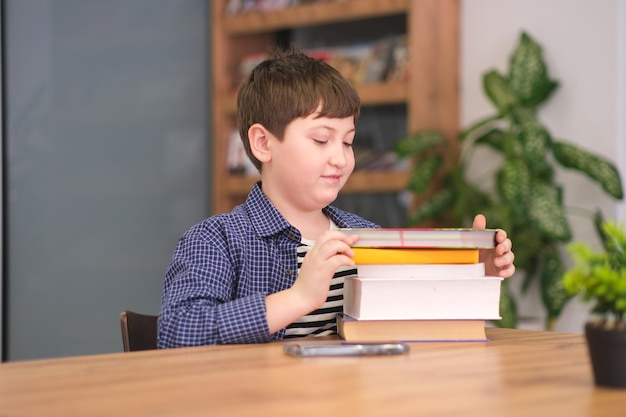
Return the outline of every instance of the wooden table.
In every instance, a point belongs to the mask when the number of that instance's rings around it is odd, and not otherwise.
[[[281,344],[215,346],[4,363],[0,365],[0,416],[108,416],[294,416],[298,417],[315,416],[461,416],[465,417],[506,416],[567,416],[626,416],[626,390],[598,388],[594,385],[583,336],[578,334],[488,328],[489,342],[412,344],[409,355],[378,357],[332,357],[298,358],[284,355]]]

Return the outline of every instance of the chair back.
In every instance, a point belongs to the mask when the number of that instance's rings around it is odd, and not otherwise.
[[[121,329],[124,352],[147,350],[157,349],[157,324],[158,316],[138,313],[127,310],[120,314]]]

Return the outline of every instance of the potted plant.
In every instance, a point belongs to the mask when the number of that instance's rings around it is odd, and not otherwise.
[[[506,230],[514,240],[517,271],[524,275],[522,289],[525,293],[532,283],[537,283],[547,315],[546,328],[551,330],[564,305],[572,298],[562,287],[561,280],[564,270],[562,245],[573,239],[568,214],[575,213],[601,220],[601,213],[590,208],[566,209],[563,197],[565,190],[555,176],[557,168],[572,169],[590,178],[610,196],[618,200],[623,199],[622,183],[617,169],[611,162],[575,144],[553,137],[539,117],[539,109],[557,89],[558,83],[549,77],[541,46],[524,32],[510,58],[508,72],[504,74],[492,68],[483,75],[483,85],[486,96],[495,107],[495,113],[474,123],[459,134],[457,141],[451,141],[439,131],[426,130],[412,133],[396,142],[396,154],[413,159],[414,167],[407,189],[417,197],[408,225],[471,226],[473,214],[484,213],[491,223]],[[503,327],[517,327],[516,303],[508,289],[508,280],[503,284],[501,312],[503,319],[495,324]],[[477,149],[488,149],[497,163],[492,171],[487,171],[479,178],[472,178],[468,170]]]
[[[596,385],[626,388],[626,232],[622,223],[618,224],[614,221],[605,221],[600,226],[600,234],[602,238],[603,249],[595,252],[588,243],[576,242],[567,246],[567,250],[572,256],[574,264],[563,276],[563,286],[569,294],[581,296],[584,301],[593,303],[593,313],[598,317],[585,323],[585,333]]]

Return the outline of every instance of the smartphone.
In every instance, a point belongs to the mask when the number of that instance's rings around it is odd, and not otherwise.
[[[293,356],[351,356],[374,355],[395,355],[409,353],[409,345],[405,343],[325,343],[304,342],[306,343],[284,343],[283,348],[286,353]]]

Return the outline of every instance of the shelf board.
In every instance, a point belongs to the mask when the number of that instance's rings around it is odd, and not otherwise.
[[[367,171],[363,170],[354,172],[341,192],[342,194],[351,193],[370,193],[397,192],[405,190],[410,177],[410,171]],[[260,176],[230,175],[223,179],[225,193],[230,197],[244,197],[248,194],[254,183],[260,179]]]
[[[408,101],[408,83],[394,82],[392,83],[378,83],[357,85],[356,88],[361,99],[361,105],[367,105],[400,104]]]
[[[395,83],[377,83],[357,85],[356,88],[361,100],[361,104],[367,106],[391,104],[399,104],[408,102],[408,83],[393,82]],[[222,99],[221,107],[229,114],[235,114],[236,108],[236,97],[227,97]]]
[[[411,174],[410,171],[403,170],[401,171],[372,171],[360,170],[353,173],[347,183],[340,193],[375,193],[396,192],[405,191]]]
[[[226,34],[233,35],[241,35],[299,27],[325,24],[405,13],[410,6],[410,0],[351,0],[349,1],[323,2],[297,6],[275,11],[242,13],[234,16],[225,16],[223,20],[223,27]]]

